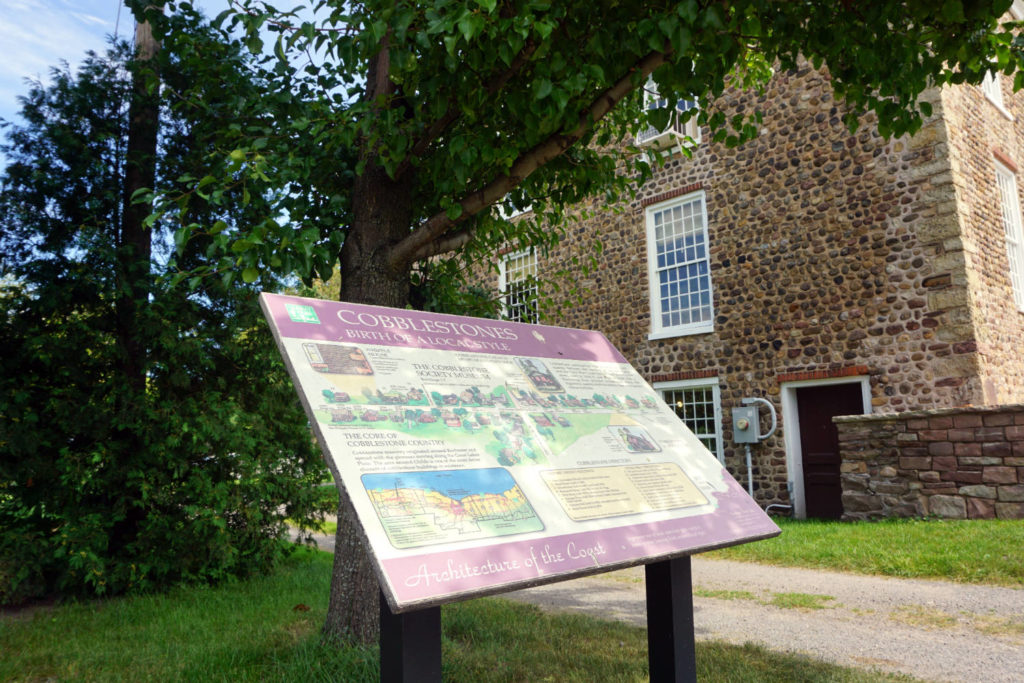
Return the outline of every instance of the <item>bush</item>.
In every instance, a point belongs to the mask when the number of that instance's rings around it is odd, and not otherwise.
[[[325,471],[292,386],[251,296],[239,301],[237,310],[220,316],[197,305],[175,306],[175,320],[154,321],[153,362],[142,394],[117,381],[115,348],[96,319],[82,326],[57,324],[58,316],[31,315],[44,305],[37,299],[7,293],[7,319],[0,340],[5,352],[0,369],[0,600],[7,605],[51,592],[100,595],[143,591],[181,581],[213,581],[267,569],[287,552],[285,518],[310,525],[334,507],[318,487]]]
[[[284,542],[287,518],[313,527],[324,508],[315,485],[326,476],[304,415],[256,301],[257,287],[273,289],[275,281],[232,282],[231,275],[175,286],[175,262],[186,270],[206,262],[209,243],[226,237],[223,232],[175,245],[170,226],[139,216],[139,178],[130,180],[126,168],[136,168],[157,194],[191,186],[185,179],[225,173],[230,160],[210,147],[215,132],[249,114],[233,104],[261,94],[261,85],[249,76],[242,47],[215,32],[185,4],[167,18],[182,24],[161,43],[157,84],[150,62],[136,64],[132,46],[116,43],[103,55],[90,53],[74,75],[67,67],[52,70],[50,84],[33,83],[21,101],[21,125],[4,125],[0,151],[8,163],[0,179],[0,477],[0,600],[7,604],[54,592],[97,596],[145,591],[184,581],[216,581],[267,569],[292,546]],[[248,225],[265,212],[266,189],[251,185],[219,193],[216,205],[182,192],[181,208],[188,220],[221,226]],[[127,154],[130,130],[159,130],[149,147]],[[185,103],[179,93],[205,83],[206,90]]]

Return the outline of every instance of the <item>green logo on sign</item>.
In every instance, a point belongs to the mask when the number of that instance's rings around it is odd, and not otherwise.
[[[308,305],[286,304],[286,309],[290,319],[294,322],[321,324],[313,307]]]

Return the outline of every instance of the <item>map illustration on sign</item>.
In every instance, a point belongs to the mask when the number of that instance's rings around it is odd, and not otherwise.
[[[265,294],[260,301],[331,470],[360,521],[386,599],[394,613],[777,535],[780,531],[660,397],[601,334],[593,332]]]
[[[363,475],[361,480],[390,541],[398,549],[448,542],[496,537],[542,530],[543,524],[508,470],[495,468],[428,472],[411,472]]]

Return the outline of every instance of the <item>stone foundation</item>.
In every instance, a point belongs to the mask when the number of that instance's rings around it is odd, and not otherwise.
[[[835,418],[840,440],[844,519],[856,520],[886,517],[934,516],[957,519],[1024,519],[1024,405],[969,407],[890,414]]]

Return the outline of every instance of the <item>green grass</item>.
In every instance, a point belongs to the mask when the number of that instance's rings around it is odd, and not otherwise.
[[[954,615],[932,607],[921,605],[901,605],[889,617],[895,621],[901,622],[909,625],[927,629],[948,629],[955,628],[958,624],[958,618]]]
[[[809,520],[775,519],[783,531],[779,537],[707,553],[707,557],[778,565],[828,569],[899,577],[932,578],[968,583],[984,583],[1024,588],[1024,520],[976,520],[962,521],[902,519],[852,523]]]
[[[181,588],[164,595],[123,598],[38,609],[21,615],[0,615],[0,681],[232,681],[377,681],[379,673],[376,648],[337,648],[320,645],[319,630],[325,615],[332,557],[328,554],[303,549],[273,575],[211,589]],[[453,683],[536,681],[644,681],[647,677],[645,630],[631,626],[573,615],[546,615],[535,607],[496,599],[479,599],[443,608],[443,680]],[[908,681],[912,679],[832,666],[800,656],[775,654],[758,647],[698,643],[698,673],[701,681],[827,681],[831,682]]]
[[[710,598],[724,600],[743,600],[788,609],[798,609],[805,610],[830,608],[838,606],[833,596],[792,592],[772,593],[765,599],[761,599],[752,592],[743,590],[709,589],[694,588],[693,593],[695,597]]]
[[[964,611],[954,614],[926,605],[902,605],[887,616],[893,621],[928,630],[954,630],[969,628],[986,635],[1019,644],[1024,644],[1024,616],[1007,617],[994,614],[980,614]]]
[[[744,600],[753,601],[757,599],[756,595],[750,591],[742,590],[714,589],[709,589],[693,588],[693,595],[696,597],[701,597],[725,600]]]
[[[971,625],[977,630],[988,635],[1008,637],[1024,640],[1024,616],[1013,617],[1009,618],[988,614],[990,615],[968,615]]]
[[[820,609],[824,609],[830,607],[835,607],[833,596],[792,592],[785,592],[781,593],[773,593],[770,599],[763,604],[766,604],[787,609],[799,609],[803,610]]]

